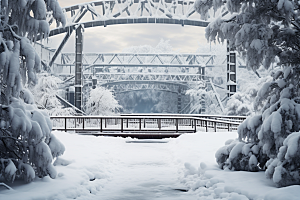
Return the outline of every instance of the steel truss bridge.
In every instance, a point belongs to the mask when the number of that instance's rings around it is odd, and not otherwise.
[[[197,83],[205,81],[205,67],[213,66],[214,58],[212,55],[180,54],[166,54],[162,55],[156,54],[132,54],[128,53],[114,54],[91,54],[85,57],[83,53],[83,32],[85,28],[122,24],[137,24],[141,23],[158,24],[173,24],[206,27],[209,22],[200,20],[200,16],[194,9],[194,1],[186,0],[102,0],[70,6],[62,9],[67,21],[65,28],[57,24],[57,28],[52,28],[50,31],[49,37],[61,34],[65,34],[64,38],[49,60],[41,62],[49,71],[52,67],[53,71],[60,72],[62,76],[68,76],[67,82],[74,79],[75,93],[75,105],[78,109],[82,109],[83,78],[89,82],[94,74],[99,80],[106,80],[102,83],[115,81],[116,84],[122,81],[137,81],[137,80],[157,82],[158,81],[167,81],[175,84],[176,81],[185,83],[190,82]],[[62,54],[60,65],[55,62],[73,32],[76,34],[75,49],[75,53],[71,54]],[[55,27],[55,21],[49,12],[47,19],[51,27]],[[63,72],[68,68],[73,73],[73,77]],[[228,12],[220,13],[218,14],[224,16]],[[36,40],[40,40],[41,36],[37,36]],[[125,74],[131,73],[131,77]],[[235,77],[231,80],[235,83]],[[91,83],[85,83],[87,86]],[[71,68],[75,65],[74,70]],[[143,75],[137,73],[143,73]]]
[[[82,62],[83,66],[88,65],[93,65],[101,67],[102,66],[132,66],[147,65],[155,67],[159,66],[166,67],[190,67],[194,65],[197,67],[200,65],[206,65],[204,66],[214,65],[214,60],[215,56],[208,54],[190,54],[184,53],[186,54],[172,53],[84,53],[82,57]],[[68,65],[75,65],[75,53],[61,53],[61,66]]]
[[[122,24],[138,24],[142,23],[159,24],[168,24],[187,25],[205,27],[210,23],[200,19],[200,14],[196,13],[194,7],[194,1],[188,0],[180,0],[182,1],[174,0],[103,0],[99,1],[95,1],[71,6],[63,8],[63,12],[67,20],[67,23],[65,27],[59,26],[50,30],[49,37],[65,33],[65,36],[53,56],[49,63],[50,67],[52,65],[68,40],[74,31],[81,27],[86,28]],[[52,15],[50,13],[47,19],[48,22],[51,26],[55,21]],[[41,40],[41,36],[37,36],[37,40]]]
[[[105,54],[87,53],[83,55],[83,76],[84,80],[90,80],[94,77],[96,77],[99,83],[103,83],[117,81],[157,81],[180,82],[197,82],[205,80],[205,67],[210,67],[214,66],[215,55],[195,54],[145,54],[123,53],[115,54],[107,53]],[[53,71],[54,71],[61,76],[67,76],[66,81],[70,81],[76,76],[73,76],[75,69],[75,57],[74,53],[63,53],[61,56],[61,63],[53,65]]]
[[[83,102],[87,101],[90,89],[93,85],[92,80],[96,78],[98,85],[111,89],[115,94],[133,91],[151,90],[155,90],[176,93],[178,96],[178,113],[189,103],[188,97],[184,97],[185,92],[189,87],[191,85],[201,85],[202,89],[206,87],[207,78],[205,75],[205,67],[213,67],[214,65],[215,56],[207,54],[140,54],[126,53],[112,54],[108,53],[104,54],[88,53],[83,55],[83,80],[84,84],[83,93]],[[61,63],[53,66],[53,71],[55,71],[61,76],[65,77],[64,83],[72,82],[75,76],[73,76],[75,65],[75,56],[73,53],[61,54]],[[202,113],[205,108],[203,107]]]
[[[167,54],[149,53],[145,54],[141,53],[135,54],[137,53],[84,53],[82,57],[82,64],[83,74],[92,73],[95,75],[98,74],[105,74],[105,72],[112,74],[121,73],[146,73],[161,73],[165,74],[176,73],[179,75],[192,74],[190,73],[199,74],[205,74],[200,70],[204,70],[204,67],[210,67],[214,66],[215,55],[203,54]],[[75,53],[61,53],[61,63],[53,65],[52,70],[61,73],[74,73],[75,69]]]

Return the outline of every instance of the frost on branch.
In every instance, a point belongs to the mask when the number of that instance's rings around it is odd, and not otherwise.
[[[215,12],[219,8],[223,6],[231,13],[226,16],[213,19],[206,29],[206,38],[211,41],[217,40],[221,42],[225,39],[229,40],[230,46],[238,50],[241,55],[245,56],[247,65],[250,68],[256,70],[263,64],[265,68],[269,68],[270,64],[275,61],[275,55],[279,56],[282,61],[292,63],[299,62],[294,58],[299,57],[297,52],[298,37],[295,31],[295,27],[299,27],[299,12],[295,11],[299,6],[299,2],[287,0],[285,1],[268,1],[230,0],[226,1],[210,0],[197,0],[195,3],[195,10],[200,13],[201,16],[207,16],[210,8],[214,8]],[[297,24],[294,28],[291,24]],[[202,5],[202,7],[196,6],[197,5]]]
[[[58,95],[59,89],[59,85],[62,81],[58,78],[54,76],[44,75],[46,74],[39,74],[42,76],[39,76],[38,80],[38,84],[36,84],[32,90],[33,94],[33,99],[35,99],[40,105],[40,106],[44,107],[46,112],[51,116],[58,116],[64,115],[62,116],[70,115],[74,115],[76,112],[71,108],[63,108],[63,107],[57,98],[56,95]]]
[[[23,178],[26,182],[30,182],[34,180],[36,176],[42,177],[48,175],[52,178],[56,178],[56,172],[52,164],[52,160],[56,157],[63,154],[65,149],[62,143],[57,140],[51,133],[52,125],[48,114],[38,109],[34,102],[33,96],[29,90],[23,88],[23,84],[32,85],[37,82],[36,73],[40,71],[40,66],[41,62],[39,57],[32,46],[30,40],[35,39],[38,34],[44,38],[48,36],[49,32],[49,26],[46,20],[46,14],[53,11],[54,18],[64,24],[64,16],[56,0],[50,0],[46,1],[42,0],[2,0],[0,10],[1,19],[0,24],[0,71],[1,75],[0,122],[0,176],[4,177],[7,181],[13,182],[15,178]]]
[[[216,160],[218,164],[221,169],[226,169],[240,171],[240,170],[245,171],[250,171],[254,172],[259,170],[258,164],[261,159],[263,159],[263,156],[260,151],[258,145],[253,144],[249,143],[247,144],[243,142],[239,142],[235,140],[220,148],[215,154]]]
[[[121,108],[122,108],[117,101],[111,91],[108,90],[102,87],[98,87],[96,88],[91,90],[90,92],[90,96],[86,104],[86,113],[90,115],[111,115],[115,113],[115,111]]]
[[[236,93],[230,97],[231,98],[227,101],[226,108],[226,113],[227,115],[242,116],[247,116],[251,114],[252,110],[251,104],[251,100],[250,95],[244,93],[238,92]]]
[[[47,13],[52,14],[57,23],[57,27],[61,24],[65,27],[66,21],[63,13],[61,8],[56,0],[20,0],[22,1],[16,0],[11,0],[7,1],[1,1],[1,12],[5,15],[5,19],[6,23],[14,24],[18,26],[18,30],[17,35],[23,36],[27,35],[30,39],[36,38],[37,34],[41,34],[42,38],[47,38],[49,34],[49,26],[46,20]],[[32,16],[31,11],[33,14]]]
[[[63,154],[65,150],[64,145],[51,134],[52,126],[48,114],[38,110],[34,104],[27,104],[18,99],[13,99],[13,102],[7,107],[2,106],[2,118],[1,123],[0,148],[6,150],[1,152],[0,157],[3,161],[3,166],[7,164],[11,159],[15,167],[19,167],[14,176],[11,175],[12,170],[1,170],[2,175],[6,178],[7,181],[13,181],[16,176],[22,177],[27,183],[33,180],[36,174],[40,177],[48,175],[54,179],[56,176],[56,172],[52,165],[52,159]],[[35,173],[31,172],[35,170]]]
[[[217,10],[223,5],[222,0],[196,0],[194,4],[194,10],[201,14],[201,19],[206,20],[210,17],[208,13],[209,10],[212,6],[215,12]]]
[[[300,157],[300,145],[299,147],[300,132],[295,132],[291,134],[283,141],[283,146],[280,147],[279,152],[276,158],[272,159],[269,160],[267,164],[268,169],[266,171],[266,176],[274,181],[275,185],[279,187],[286,186],[294,184],[300,184],[300,178],[298,168],[299,170],[300,165],[299,161]]]

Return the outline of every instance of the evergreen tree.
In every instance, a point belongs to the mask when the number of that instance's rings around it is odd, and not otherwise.
[[[64,145],[57,140],[53,134],[51,134],[52,126],[48,113],[38,110],[29,91],[23,88],[23,83],[34,84],[37,82],[36,73],[40,71],[40,59],[31,44],[31,40],[34,40],[39,34],[42,38],[46,38],[49,34],[49,26],[45,16],[52,13],[58,24],[61,23],[65,26],[65,19],[61,9],[56,0],[2,0],[0,10],[1,19],[0,24],[0,67],[1,79],[0,120],[0,174],[8,181],[13,181],[17,177],[21,177],[27,182],[31,182],[36,176],[43,177],[49,174],[51,178],[56,178],[56,172],[52,164],[52,159],[64,153]]]
[[[219,17],[209,24],[206,30],[206,38],[212,41],[218,40],[222,42],[226,39],[229,41],[229,45],[234,48],[244,56],[249,69],[257,70],[261,64],[267,69],[271,66],[269,65],[278,58],[278,68],[274,70],[272,75],[273,80],[265,83],[258,92],[257,96],[254,103],[254,108],[257,112],[255,116],[248,117],[238,128],[239,142],[235,141],[230,143],[218,150],[216,154],[217,161],[220,167],[235,170],[250,170],[248,171],[266,170],[267,177],[273,180],[278,187],[294,184],[300,184],[299,160],[300,154],[299,138],[300,106],[299,74],[300,72],[299,58],[300,38],[299,32],[300,28],[299,7],[299,2],[294,0],[269,0],[261,1],[255,0],[251,1],[247,0],[229,0],[225,1],[217,0],[197,0],[195,4],[195,8],[204,18],[208,16],[208,10],[212,8],[215,10],[226,8],[229,12],[229,16]]]

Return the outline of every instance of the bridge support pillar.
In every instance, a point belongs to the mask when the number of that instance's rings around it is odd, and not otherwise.
[[[201,102],[200,100],[201,103],[201,107],[199,115],[200,114],[204,114],[206,111],[206,103],[205,99],[206,95],[204,94],[202,94],[200,98],[201,98]]]
[[[82,89],[83,85],[82,80],[82,61],[83,53],[82,55],[83,49],[83,32],[84,30],[82,25],[80,25],[76,28],[76,32],[75,51],[75,96],[75,107],[76,107],[81,110],[82,110]]]
[[[178,109],[177,108],[177,113],[181,113],[182,107],[182,96],[181,89],[179,86],[178,91],[178,96],[177,107]]]
[[[205,80],[205,66],[202,66],[198,67],[198,74],[201,74],[201,79],[204,80]]]
[[[233,48],[232,49],[229,45],[229,41],[227,39],[227,97],[229,97],[233,95],[237,90],[236,75],[236,53]]]

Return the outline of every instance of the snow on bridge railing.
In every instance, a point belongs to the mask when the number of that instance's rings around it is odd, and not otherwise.
[[[167,115],[138,115],[140,116],[134,115],[136,116],[53,116],[51,117],[53,124],[53,130],[70,131],[98,132],[162,132],[174,132],[179,133],[203,131],[205,130],[207,132],[212,128],[215,132],[218,130],[236,130],[240,123],[236,122],[221,120],[206,118],[203,117]]]
[[[193,117],[206,118],[210,119],[221,120],[225,121],[242,123],[247,117],[248,116],[238,116],[222,115],[218,115],[200,114],[177,114],[159,113],[133,113],[131,114],[121,114],[121,116],[174,116],[189,117]]]

